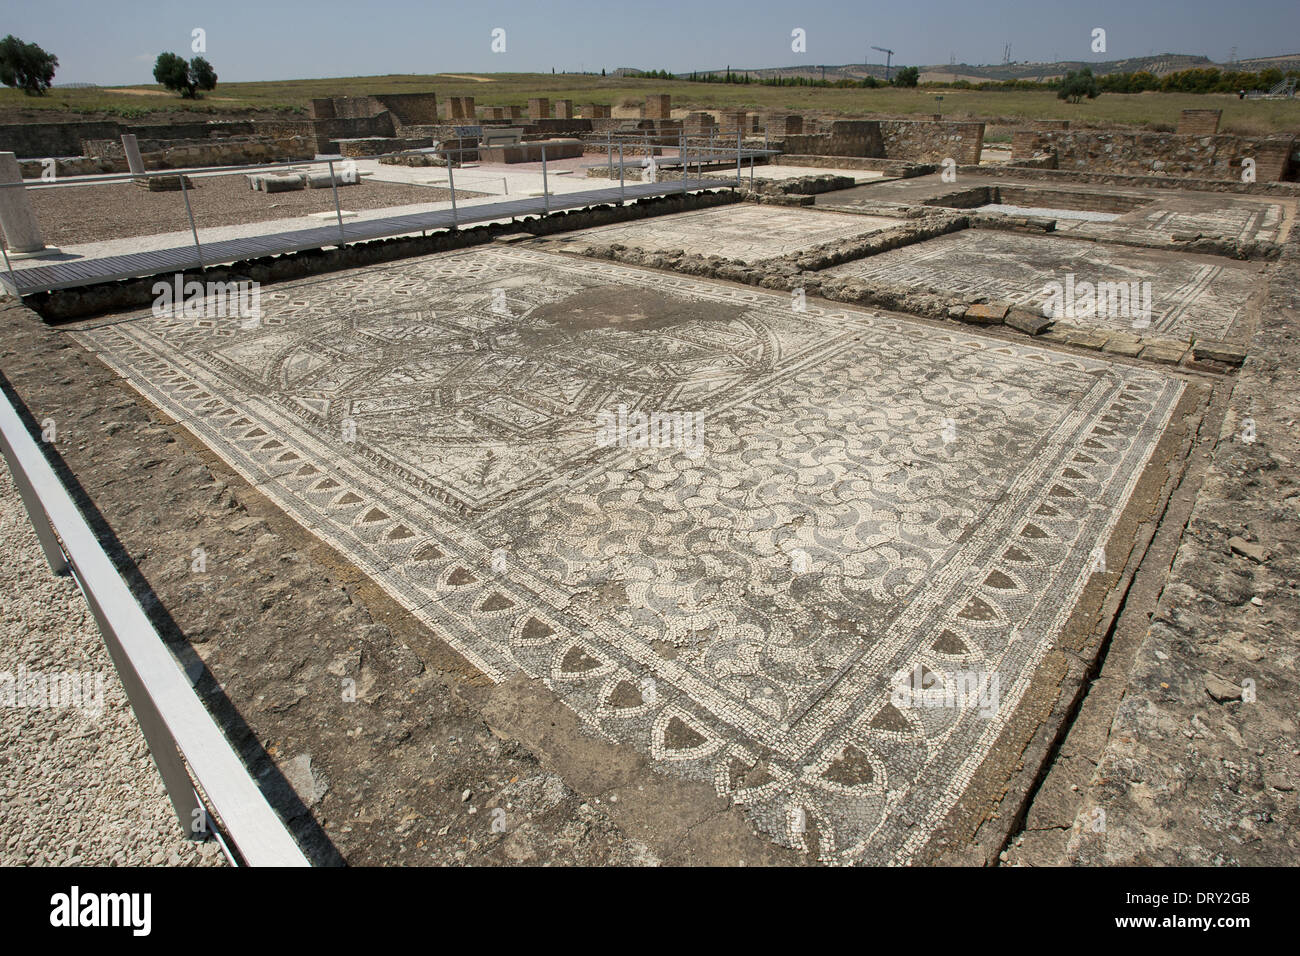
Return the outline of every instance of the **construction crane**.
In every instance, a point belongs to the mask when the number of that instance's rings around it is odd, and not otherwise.
[[[872,46],[872,49],[887,53],[886,74],[885,80],[888,82],[890,73],[890,60],[895,51],[877,46]]]

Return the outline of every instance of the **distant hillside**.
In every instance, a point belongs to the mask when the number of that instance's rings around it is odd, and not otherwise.
[[[1061,61],[1049,63],[1014,62],[996,65],[942,64],[919,66],[922,82],[950,82],[958,80],[973,82],[995,82],[1013,79],[1040,81],[1056,78],[1088,65],[1096,75],[1146,71],[1158,76],[1190,69],[1207,68],[1230,69],[1227,64],[1216,63],[1206,57],[1180,54],[1161,55],[1106,61]],[[747,74],[754,79],[802,77],[832,81],[844,79],[861,80],[867,74],[883,80],[885,76],[884,64],[860,64],[796,66],[752,69],[734,67],[694,72],[698,75],[724,75],[729,68],[733,74]],[[1281,69],[1300,69],[1300,53],[1237,61],[1232,68],[1254,72],[1276,66]],[[903,65],[909,65],[905,59],[892,63],[892,71]],[[689,71],[676,76],[690,77]]]

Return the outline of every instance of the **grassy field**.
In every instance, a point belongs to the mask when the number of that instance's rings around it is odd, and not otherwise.
[[[185,112],[232,115],[264,111],[303,111],[312,97],[434,90],[439,96],[474,95],[479,106],[525,105],[530,96],[573,99],[577,105],[596,101],[626,108],[638,104],[648,92],[672,93],[675,108],[729,108],[817,110],[847,114],[882,114],[899,116],[940,112],[948,119],[982,119],[1001,126],[1033,119],[1068,119],[1078,125],[1124,125],[1173,130],[1181,110],[1188,108],[1222,108],[1224,131],[1254,134],[1300,130],[1300,101],[1242,101],[1231,95],[1202,95],[1167,93],[1103,94],[1095,100],[1070,105],[1046,91],[972,91],[922,87],[914,89],[834,89],[727,85],[572,74],[484,74],[480,75],[401,75],[223,84],[202,99],[190,102],[153,86],[114,88],[54,89],[42,97],[31,97],[7,88],[0,90],[0,111],[9,121],[43,117],[35,110],[144,119]]]

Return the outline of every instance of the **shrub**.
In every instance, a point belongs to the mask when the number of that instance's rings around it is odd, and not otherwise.
[[[187,63],[184,58],[174,53],[165,52],[158,55],[153,72],[155,80],[165,88],[179,93],[186,98],[197,98],[199,91],[208,91],[216,88],[217,76],[210,63],[202,57],[196,57]]]

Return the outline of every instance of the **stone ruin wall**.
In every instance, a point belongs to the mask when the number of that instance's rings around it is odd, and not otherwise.
[[[1136,175],[1154,175],[1240,181],[1244,157],[1256,160],[1256,182],[1274,182],[1295,177],[1295,136],[1250,137],[1222,134],[1198,136],[1175,133],[1029,129],[1016,131],[1013,136],[1011,163],[1025,162],[1044,152],[1054,157],[1056,169]]]
[[[949,157],[961,166],[978,164],[982,149],[985,124],[978,122],[888,120],[849,120],[833,122],[829,133],[787,135],[784,139],[787,154],[877,158],[918,162],[940,162]]]
[[[257,135],[226,139],[162,140],[140,140],[139,145],[146,168],[158,169],[217,166],[250,165],[282,161],[311,159],[317,152],[314,138],[301,135],[278,136]],[[98,172],[129,172],[123,147],[120,139],[83,140],[80,161],[59,162],[55,170],[67,175],[76,174],[71,171],[89,166]],[[28,160],[34,169],[40,170],[40,160]]]

